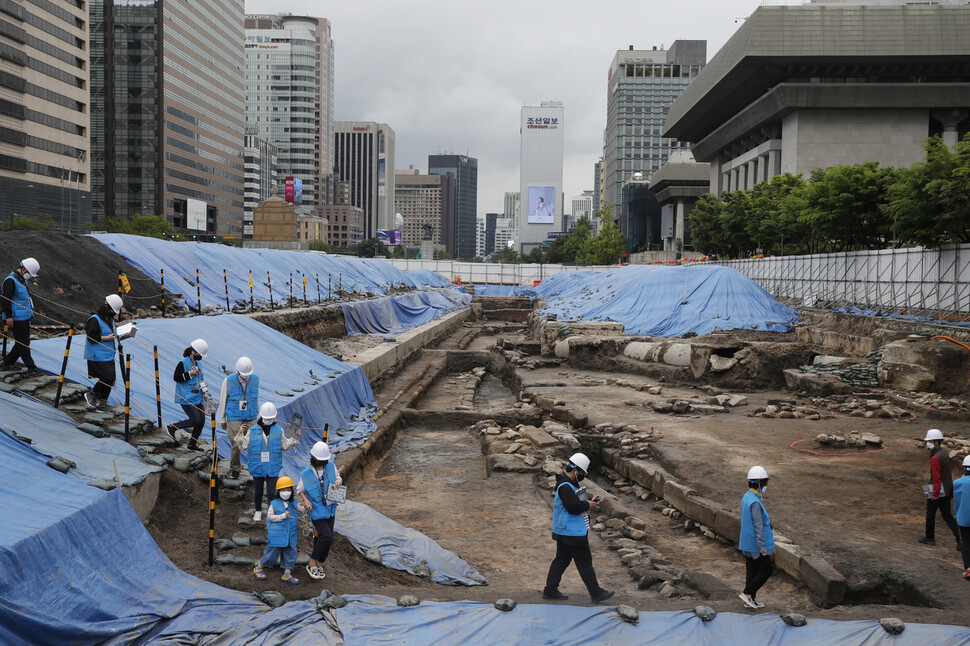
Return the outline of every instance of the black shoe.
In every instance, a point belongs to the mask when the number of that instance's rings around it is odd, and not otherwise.
[[[88,406],[93,407],[97,407],[97,400],[94,394],[90,391],[85,393],[84,398]]]
[[[552,590],[544,589],[542,596],[543,599],[550,600],[567,600],[569,597],[561,592],[557,589]]]
[[[200,446],[195,440],[191,440],[188,445],[187,448],[188,451],[196,452],[200,452],[203,450]]]
[[[177,442],[176,435],[178,428],[173,424],[169,424],[166,428],[167,432],[172,439]]]
[[[928,545],[935,546],[935,539],[933,538],[928,538],[924,536],[918,539],[919,543]]]
[[[962,544],[964,543],[961,543],[957,544],[956,548],[958,552],[963,550],[964,545]]]
[[[591,599],[593,603],[599,603],[607,600],[611,598],[615,595],[615,591],[603,590],[602,589],[595,595],[591,595]]]

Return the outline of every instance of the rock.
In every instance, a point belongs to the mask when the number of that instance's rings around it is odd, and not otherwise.
[[[626,524],[635,529],[644,530],[646,527],[646,522],[638,517],[633,516],[629,516],[624,519]]]
[[[866,432],[861,435],[860,439],[867,444],[878,446],[882,446],[882,438],[872,433]]]
[[[235,559],[233,555],[228,554],[224,554],[215,558],[215,562],[221,564],[231,565],[235,564]]]
[[[595,531],[602,531],[605,529],[605,525],[602,523],[596,523],[591,526],[591,528]]]
[[[60,456],[57,456],[47,461],[46,465],[62,473],[66,473],[71,469],[77,466],[74,462]]]
[[[528,466],[534,466],[538,464],[538,460],[535,457],[531,456],[526,456],[524,459],[524,463]]]
[[[278,608],[286,603],[285,597],[280,593],[276,591],[258,591],[253,593],[253,595],[262,602],[272,608]]]
[[[688,412],[691,407],[690,403],[684,400],[675,400],[671,405],[674,413],[679,414],[683,414]]]
[[[624,565],[629,566],[635,566],[641,562],[641,555],[638,551],[633,553],[629,553],[621,557],[621,561]]]
[[[707,622],[713,620],[716,616],[716,611],[708,606],[701,605],[694,608],[695,613],[702,621]]]
[[[725,372],[737,365],[738,361],[735,357],[723,357],[719,355],[712,354],[709,360],[712,372],[716,373]]]
[[[639,622],[639,614],[637,610],[627,605],[617,605],[616,610],[617,614],[625,621],[628,623],[635,624]]]
[[[263,535],[250,536],[250,545],[256,546],[261,545],[265,545],[268,541],[267,536]]]
[[[668,414],[673,412],[673,406],[668,402],[652,402],[651,407],[655,412],[663,414]]]
[[[87,484],[94,487],[107,491],[113,490],[118,485],[114,479],[107,478],[102,479],[90,481]]]
[[[781,618],[787,625],[795,627],[801,627],[806,625],[807,621],[804,615],[793,612],[782,614]]]
[[[734,394],[736,395],[730,395],[726,405],[731,408],[744,406],[748,405],[748,399],[746,396]]]
[[[217,549],[221,551],[235,549],[237,546],[235,542],[228,539],[215,539],[214,544]]]
[[[172,465],[175,470],[179,472],[184,473],[188,472],[191,468],[191,463],[193,458],[188,456],[180,456],[175,458]]]
[[[330,610],[342,608],[346,606],[348,602],[341,595],[332,593],[328,597],[319,601],[317,605],[318,610]]]
[[[669,582],[665,582],[661,587],[658,594],[659,598],[668,599],[677,594],[676,587]]]
[[[425,564],[420,564],[414,567],[414,574],[419,577],[425,579],[430,580],[432,575],[430,568]]]
[[[640,530],[632,528],[624,524],[620,529],[622,534],[626,537],[635,540],[641,540],[641,541],[646,539],[646,533]]]
[[[507,612],[513,610],[517,604],[513,599],[503,598],[498,600],[494,603],[494,607],[499,610]]]
[[[167,467],[168,463],[162,455],[149,454],[145,456],[142,460],[147,463],[156,466]]]
[[[240,556],[234,556],[234,564],[241,565],[251,567],[255,565],[256,561],[251,558]]]
[[[310,556],[305,553],[299,553],[295,561],[295,565],[299,567],[300,566],[304,566],[308,564],[310,560]]]
[[[246,547],[251,546],[250,537],[241,535],[234,535],[231,540],[236,545],[242,547]]]
[[[379,549],[375,547],[367,550],[364,554],[365,559],[372,562],[377,564],[382,565],[382,558]]]
[[[92,436],[97,438],[101,438],[106,437],[107,434],[98,426],[92,423],[84,423],[76,426],[78,429]]]
[[[237,525],[248,526],[254,526],[256,523],[252,520],[252,516],[241,516],[237,521]]]
[[[609,528],[614,529],[621,529],[626,526],[624,522],[620,519],[616,518],[609,518],[604,521],[604,525]]]
[[[638,587],[641,591],[649,588],[659,581],[662,580],[656,575],[655,571],[651,571],[646,573],[639,579],[638,583]]]
[[[416,597],[412,595],[404,595],[397,599],[397,605],[401,607],[411,607],[416,606],[420,604],[420,600]]]
[[[655,387],[648,387],[646,392],[651,395],[661,395],[662,393],[662,387],[658,386],[653,386]]]
[[[903,621],[897,618],[883,618],[879,620],[879,622],[883,629],[891,635],[897,635],[902,633],[905,629],[905,625]]]

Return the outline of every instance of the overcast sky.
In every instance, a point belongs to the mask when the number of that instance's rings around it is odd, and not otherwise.
[[[606,121],[606,88],[608,68],[617,49],[669,46],[675,39],[699,39],[708,41],[708,61],[735,31],[737,19],[750,14],[762,0],[683,0],[679,2],[631,1],[579,2],[575,0],[456,2],[438,4],[365,0],[337,3],[306,0],[246,0],[247,13],[289,13],[324,17],[331,21],[335,53],[335,119],[387,122],[396,133],[396,169],[413,165],[426,174],[428,155],[441,151],[469,154],[479,160],[478,213],[501,212],[504,191],[518,191],[520,106],[553,99],[564,102],[564,190],[567,201],[593,186],[593,165],[602,153],[602,139]]]

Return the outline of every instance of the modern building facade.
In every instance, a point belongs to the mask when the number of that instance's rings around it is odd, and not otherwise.
[[[797,6],[763,6],[756,9],[670,109],[664,134],[690,143],[695,160],[710,163],[710,191],[715,194],[747,188],[781,173],[809,174],[813,169],[875,160],[884,166],[906,167],[926,157],[922,145],[928,136],[938,134],[951,146],[970,129],[970,3],[947,0],[931,3],[912,3],[890,0],[865,6],[852,2],[813,2]]]
[[[521,204],[517,227],[516,246],[523,255],[549,241],[549,232],[562,232],[563,197],[562,185],[563,169],[564,110],[562,101],[546,101],[537,106],[523,105],[520,115],[520,188]]]
[[[520,194],[518,191],[513,192],[504,192],[503,211],[503,217],[507,219],[513,219],[517,218],[519,212]]]
[[[682,145],[677,140],[664,136],[661,131],[671,104],[697,76],[706,63],[706,40],[676,40],[669,49],[635,50],[632,45],[628,50],[618,50],[611,63],[608,77],[607,114],[602,165],[603,187],[601,199],[615,209],[622,201],[623,185],[637,173],[648,180],[652,172],[660,168],[673,150]]]
[[[513,242],[514,248],[514,239],[517,234],[516,221],[511,218],[500,218],[496,220],[495,241],[495,253],[508,247],[508,242]]]
[[[257,136],[277,147],[279,153],[280,177],[293,177],[302,180],[302,212],[321,216],[319,207],[333,202],[332,174],[334,155],[334,48],[329,20],[317,17],[286,15],[247,15],[246,20],[246,127],[255,130]]]
[[[600,210],[600,205],[602,189],[602,172],[603,158],[601,157],[594,165],[593,180],[592,203],[592,209],[594,212]]]
[[[485,213],[485,239],[483,252],[482,256],[487,256],[491,254],[495,251],[495,243],[496,223],[500,216],[498,213]]]
[[[574,225],[580,218],[585,217],[591,221],[593,216],[593,202],[595,191],[591,190],[587,190],[580,195],[571,199],[571,214]]]
[[[618,209],[614,210],[615,221],[626,240],[627,252],[633,252],[643,249],[659,250],[662,246],[661,229],[661,208],[656,196],[650,189],[648,180],[638,174],[624,182],[621,193],[621,201]]]
[[[377,229],[392,229],[394,225],[394,198],[395,194],[394,153],[395,132],[386,124],[360,121],[336,121],[334,125],[334,169],[335,181],[347,182],[349,189],[349,203],[362,209],[364,218],[363,229],[364,239],[375,238]]]
[[[661,236],[663,243],[662,251],[681,252],[693,249],[690,231],[690,216],[700,196],[710,192],[710,164],[695,162],[689,150],[681,149],[672,154],[667,163],[653,174],[649,187],[661,205]]]
[[[428,155],[429,174],[438,175],[453,174],[455,179],[454,198],[454,223],[452,227],[447,227],[441,241],[445,246],[449,254],[455,259],[469,259],[476,256],[477,224],[477,196],[478,162],[476,158],[452,153]]]
[[[419,247],[424,239],[440,245],[449,235],[453,236],[455,200],[455,176],[451,173],[441,175],[435,174],[423,175],[412,167],[408,169],[395,171],[395,208],[404,217],[401,229],[403,246]]]
[[[255,135],[253,131],[247,131],[244,144],[245,186],[243,235],[245,239],[250,239],[253,234],[253,212],[256,206],[271,195],[273,187],[278,185],[278,160],[276,147]]]
[[[89,61],[88,57],[89,23],[84,3],[23,3],[8,1],[0,3],[0,223],[6,223],[15,215],[28,218],[49,217],[59,230],[76,232],[90,222],[90,198]]]
[[[91,3],[93,203],[93,217],[128,217],[136,213],[162,214],[176,226],[202,238],[242,236],[244,204],[244,0],[210,0],[190,3],[161,0],[114,2],[98,0]]]

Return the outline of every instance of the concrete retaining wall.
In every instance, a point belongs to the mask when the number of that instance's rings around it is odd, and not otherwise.
[[[122,491],[141,520],[145,522],[153,510],[157,500],[162,471],[149,474],[143,481],[137,484],[129,486],[122,486]]]

